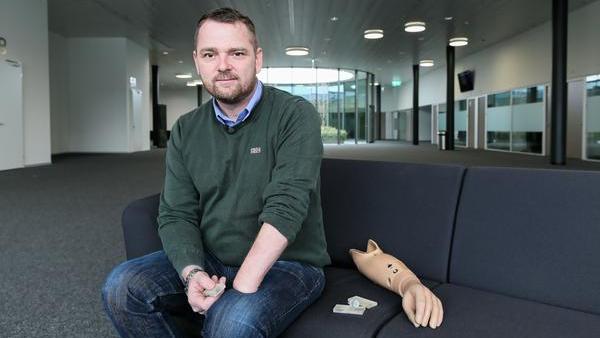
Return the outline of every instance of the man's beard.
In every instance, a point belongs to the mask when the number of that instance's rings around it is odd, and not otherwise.
[[[210,86],[205,86],[205,89],[215,98],[219,101],[228,104],[236,104],[242,101],[252,93],[255,85],[255,81],[251,81],[248,83],[242,83],[237,76],[231,73],[227,72],[228,73],[221,73],[212,81]],[[222,90],[216,83],[219,79],[233,79],[238,80],[235,86],[227,88],[226,90]]]

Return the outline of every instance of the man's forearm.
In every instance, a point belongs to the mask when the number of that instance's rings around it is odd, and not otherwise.
[[[274,227],[270,224],[264,222],[253,244],[243,262],[238,272],[234,281],[234,288],[241,292],[247,293],[251,293],[256,291],[267,273],[271,267],[277,260],[288,245],[288,240]]]

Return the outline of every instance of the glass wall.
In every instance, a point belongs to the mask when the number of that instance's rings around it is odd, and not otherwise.
[[[445,104],[439,104],[438,107],[438,111],[437,122],[438,132],[445,132],[446,130],[446,117],[447,105]]]
[[[366,143],[367,129],[367,90],[368,86],[367,77],[367,73],[363,72],[357,72],[356,94],[357,100],[357,141],[360,143]]]
[[[455,102],[454,119],[454,142],[456,146],[461,146],[466,147],[467,145],[468,115],[467,108],[467,100],[460,100]]]
[[[305,98],[315,106],[322,119],[321,135],[324,143],[334,144],[366,142],[368,137],[369,119],[373,116],[367,111],[372,104],[373,98],[369,92],[372,88],[374,80],[373,74],[356,70],[317,68],[295,68],[265,68],[258,74],[258,78],[264,83]]]
[[[517,152],[542,153],[542,149],[544,126],[544,86],[536,86],[534,87],[517,89],[512,91],[512,138],[511,142],[512,150]]]
[[[588,76],[586,82],[586,90],[585,135],[585,149],[586,159],[600,160],[600,75],[596,75],[594,76]]]
[[[543,146],[545,122],[544,94],[545,90],[544,86],[533,86],[535,87],[521,88],[487,96],[486,125],[487,148],[492,149],[508,151],[543,154]]]
[[[510,151],[511,114],[510,99],[510,91],[496,94],[488,95],[487,99],[486,120],[487,149],[493,149]]]

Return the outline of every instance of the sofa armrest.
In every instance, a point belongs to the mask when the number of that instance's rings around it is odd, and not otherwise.
[[[156,194],[142,199],[137,200],[129,204],[122,213],[122,226],[124,237],[126,255],[128,260],[148,254],[162,249],[162,244],[158,235],[157,219],[160,194]]]

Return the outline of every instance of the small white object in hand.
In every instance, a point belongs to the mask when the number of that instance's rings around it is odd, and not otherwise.
[[[226,287],[222,284],[216,284],[216,286],[212,289],[210,289],[204,290],[203,295],[209,297],[213,297],[217,296],[221,294],[225,288]]]
[[[367,309],[373,308],[374,307],[378,305],[378,303],[374,301],[358,296],[354,296],[348,299],[348,304],[354,307],[363,307]]]

